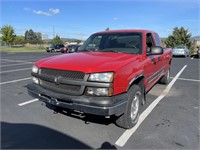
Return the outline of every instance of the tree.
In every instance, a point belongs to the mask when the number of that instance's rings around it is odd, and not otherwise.
[[[43,43],[42,38],[42,34],[39,32],[34,32],[36,37],[36,43],[41,44]]]
[[[28,32],[30,31],[26,30],[25,35],[25,41],[28,42]]]
[[[28,29],[25,33],[25,41],[29,43],[34,44],[36,43],[37,38],[35,34],[31,28],[29,31]]]
[[[189,32],[188,34],[188,29],[184,29],[184,27],[179,27],[181,28],[175,27],[173,30],[172,35],[168,36],[168,37],[165,42],[166,46],[168,47],[172,47],[172,48],[178,45],[185,45],[189,48],[187,49],[193,50],[195,46],[194,45],[190,39],[191,38],[191,34]]]
[[[39,32],[35,32],[35,35],[38,41],[41,41],[42,39],[42,34]]]
[[[14,41],[13,42],[14,45],[18,45],[16,44],[23,45],[25,43],[24,36],[16,36]]]
[[[42,43],[42,36],[40,32],[34,32],[31,28],[29,31],[28,29],[25,33],[25,41],[28,43],[34,44],[38,43]]]
[[[162,46],[165,47],[166,47],[166,38],[161,38]]]
[[[5,25],[0,29],[0,33],[2,34],[1,40],[5,42],[7,44],[11,45],[12,41],[13,42],[15,38],[14,32],[14,28],[10,25]]]
[[[52,40],[52,42],[51,40],[52,44],[63,44],[63,42],[57,34]]]

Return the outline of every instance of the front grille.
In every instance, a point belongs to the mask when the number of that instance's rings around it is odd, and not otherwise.
[[[52,76],[56,77],[54,76],[59,76],[67,79],[82,80],[84,79],[85,74],[82,72],[73,71],[61,70],[52,69],[42,68],[41,71],[41,76],[44,75]]]
[[[84,89],[85,88],[80,85],[73,85],[60,82],[57,83],[55,80],[59,77],[59,79],[65,79],[73,81],[83,81],[85,76],[86,75],[82,72],[73,71],[61,70],[45,68],[42,68],[40,71],[40,84],[43,88],[59,93],[71,95],[80,95],[83,93]]]
[[[77,85],[72,85],[60,84],[58,85],[52,82],[44,81],[45,80],[40,80],[40,85],[45,88],[51,90],[55,92],[66,94],[70,94],[77,95],[77,92],[81,90],[81,86]]]

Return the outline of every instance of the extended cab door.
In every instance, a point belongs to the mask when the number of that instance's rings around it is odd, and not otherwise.
[[[147,90],[151,88],[155,83],[156,81],[157,83],[158,79],[163,72],[164,71],[162,66],[161,55],[148,55],[148,51],[149,52],[151,47],[153,46],[157,46],[156,43],[156,42],[153,37],[152,33],[147,33],[146,36],[146,48],[147,62],[145,66],[145,70],[147,71],[146,74],[147,72],[146,76],[147,80]]]

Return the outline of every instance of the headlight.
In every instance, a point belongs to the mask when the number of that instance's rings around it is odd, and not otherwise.
[[[87,87],[86,90],[86,95],[93,96],[112,96],[113,92],[113,89],[111,88],[99,88]]]
[[[39,84],[39,79],[35,77],[32,77],[32,81],[36,84]]]
[[[34,65],[32,68],[32,72],[34,73],[38,73],[39,69],[39,68]]]
[[[109,72],[105,73],[95,73],[90,75],[88,80],[91,81],[106,82],[112,82],[113,80],[114,73],[112,72]]]

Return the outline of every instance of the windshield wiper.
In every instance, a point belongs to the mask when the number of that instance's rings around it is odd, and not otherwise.
[[[98,52],[108,52],[121,53],[132,54],[136,54],[132,52],[125,52],[121,51],[109,50],[102,50]]]
[[[137,53],[129,52],[122,52],[121,53],[131,54],[135,54]]]
[[[98,52],[113,52],[117,53],[117,51],[113,50],[101,50]]]

